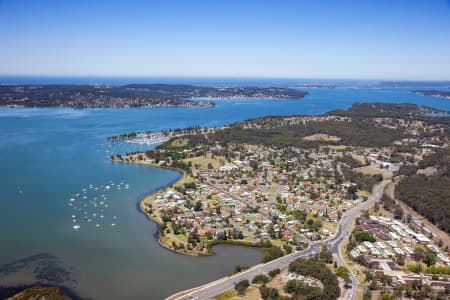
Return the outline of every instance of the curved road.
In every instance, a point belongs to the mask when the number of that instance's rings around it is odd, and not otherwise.
[[[178,292],[179,297],[173,296],[168,298],[175,300],[202,299],[210,299],[229,290],[234,289],[234,285],[238,282],[246,279],[250,281],[257,275],[262,274],[266,275],[270,271],[277,268],[283,269],[288,267],[290,262],[296,259],[309,257],[319,253],[322,246],[327,245],[331,248],[333,255],[339,266],[346,266],[345,262],[339,250],[340,245],[350,233],[354,219],[363,211],[367,209],[381,198],[384,188],[389,181],[384,181],[375,186],[373,195],[365,202],[346,212],[340,221],[336,234],[330,239],[316,242],[311,244],[309,248],[305,250],[292,253],[264,264],[258,264],[247,270],[232,276],[226,277],[194,289],[186,293],[181,296]],[[357,295],[358,281],[354,275],[350,272],[350,277],[352,284],[348,292],[348,299],[355,300]]]

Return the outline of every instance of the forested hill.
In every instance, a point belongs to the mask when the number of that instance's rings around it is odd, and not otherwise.
[[[359,102],[353,104],[349,109],[345,110],[333,110],[327,113],[327,115],[351,116],[366,117],[419,117],[423,116],[427,114],[436,114],[449,113],[445,111],[425,106],[420,106],[415,104],[405,103],[383,103],[379,102],[375,103],[357,103]]]
[[[207,136],[207,140],[211,145],[217,142],[224,145],[228,143],[237,143],[260,144],[271,146],[288,146],[317,147],[321,145],[340,145],[372,147],[390,146],[396,141],[409,136],[411,133],[407,131],[400,120],[407,120],[411,122],[418,120],[433,123],[449,124],[450,118],[442,117],[422,116],[427,113],[442,113],[443,111],[413,104],[363,103],[355,103],[348,110],[332,111],[321,116],[271,116],[256,118],[233,124],[222,130],[218,130]],[[380,121],[373,120],[374,116],[381,118],[387,118]],[[192,136],[192,142],[203,138]]]
[[[196,127],[185,129],[176,129],[170,132],[171,136],[183,135],[188,141],[190,147],[201,145],[209,145],[235,143],[260,144],[270,146],[283,146],[316,147],[323,145],[339,145],[373,147],[390,146],[395,142],[407,137],[411,137],[411,133],[404,129],[405,122],[399,121],[406,118],[409,122],[427,120],[431,123],[435,123],[446,126],[450,121],[449,117],[423,117],[422,113],[436,113],[442,111],[427,107],[418,106],[413,104],[357,103],[347,110],[332,111],[324,115],[314,116],[297,115],[289,116],[266,116],[235,123],[220,129],[211,128],[209,129]],[[125,139],[131,139],[136,136],[136,132],[122,135]],[[395,112],[397,118],[390,119]],[[375,114],[381,121],[373,119]],[[441,134],[449,134],[447,130]],[[170,142],[162,145],[167,146]]]
[[[117,85],[0,85],[0,106],[45,107],[62,106],[66,107],[83,108],[137,107],[146,106],[212,106],[213,102],[205,101],[192,101],[188,98],[221,98],[225,99],[238,98],[262,98],[285,99],[303,98],[308,93],[299,90],[279,87],[211,87],[187,85],[147,84],[130,84],[121,86]]]
[[[209,143],[217,142],[223,145],[230,143],[239,143],[258,144],[270,146],[285,146],[316,147],[322,144],[334,145],[363,146],[385,146],[390,145],[396,140],[400,139],[404,136],[402,132],[391,129],[378,126],[366,120],[339,120],[331,118],[322,118],[294,117],[288,120],[268,118],[248,121],[243,123],[233,125],[208,136]]]
[[[450,147],[439,149],[435,152],[427,156],[417,164],[415,172],[401,179],[395,190],[396,197],[411,206],[413,209],[446,232],[450,234]],[[428,174],[420,171],[427,170]]]

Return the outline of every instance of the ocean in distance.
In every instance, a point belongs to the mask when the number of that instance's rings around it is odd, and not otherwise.
[[[349,107],[353,102],[381,102],[412,103],[450,110],[450,100],[413,94],[409,91],[423,86],[396,88],[370,88],[347,84],[345,87],[327,88],[308,88],[309,95],[302,99],[290,100],[217,100],[215,107],[192,107],[103,109],[29,108],[0,108],[0,163],[1,169],[0,192],[0,285],[26,284],[37,280],[70,287],[82,297],[96,299],[161,299],[169,294],[219,278],[231,272],[237,264],[246,265],[258,263],[261,255],[258,249],[225,246],[215,248],[217,255],[210,257],[191,257],[173,253],[159,246],[155,237],[158,227],[138,211],[137,204],[141,197],[175,180],[179,176],[176,172],[152,167],[109,162],[108,156],[142,148],[124,143],[105,145],[105,137],[126,132],[181,128],[194,125],[207,126],[218,126],[250,118],[268,115],[320,114],[333,109]],[[149,79],[149,82],[180,83],[218,85],[297,85],[296,81],[265,80],[187,79]],[[128,83],[128,79],[118,79],[114,82],[86,79],[82,82],[66,82],[53,79],[0,78],[0,83]],[[79,231],[72,230],[74,213],[76,218],[91,219],[92,222],[82,222]],[[77,193],[86,198],[87,207],[70,201]]]

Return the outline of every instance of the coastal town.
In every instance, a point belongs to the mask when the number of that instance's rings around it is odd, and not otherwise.
[[[337,234],[342,219],[345,214],[361,206],[370,198],[375,186],[387,181],[393,185],[408,169],[442,149],[448,149],[449,138],[447,122],[439,119],[424,119],[418,115],[429,111],[422,107],[399,107],[395,111],[408,110],[413,116],[402,117],[390,115],[389,107],[356,104],[346,112],[338,111],[319,116],[268,117],[250,120],[218,128],[202,128],[196,127],[159,133],[127,134],[112,138],[110,142],[124,141],[153,144],[162,141],[161,145],[147,152],[110,156],[113,161],[137,163],[173,169],[183,173],[178,182],[144,199],[140,208],[153,220],[159,224],[159,243],[172,251],[192,255],[211,255],[215,244],[230,244],[264,248],[262,262],[268,262],[286,255],[291,255],[319,244],[323,245]],[[411,285],[419,278],[434,293],[447,293],[447,272],[450,268],[448,245],[434,236],[421,220],[408,215],[384,194],[382,200],[363,212],[356,220],[349,239],[338,247],[345,253],[344,264],[355,278],[369,287],[364,294],[398,293],[395,288]],[[419,251],[423,257],[432,257],[433,263],[428,265],[428,272],[439,270],[439,275],[418,275],[423,268],[415,259]],[[345,131],[356,123],[373,136],[370,140],[359,134],[357,129]],[[365,109],[370,118],[355,120],[351,114]],[[298,276],[283,271],[283,277]],[[409,294],[421,294],[423,289],[417,289]],[[320,255],[330,250],[323,246]],[[273,137],[267,132],[278,132]],[[345,284],[341,282],[341,289],[345,290]],[[350,281],[348,273],[344,282]]]
[[[250,99],[297,99],[302,98],[309,93],[300,90],[280,87],[243,87],[239,86],[223,87],[216,87],[169,84],[139,84],[117,85],[92,84],[88,85],[71,84],[65,85],[25,85],[15,84],[7,85],[0,85],[0,107],[68,107],[81,109],[86,108],[114,108],[175,106],[194,107],[212,107],[214,103],[207,100],[212,98],[231,99],[245,98]],[[201,101],[193,101],[192,98],[197,98]]]

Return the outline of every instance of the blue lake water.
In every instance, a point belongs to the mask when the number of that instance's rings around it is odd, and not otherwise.
[[[128,164],[112,163],[107,158],[110,154],[123,153],[137,148],[124,144],[106,145],[105,137],[126,132],[180,128],[193,125],[216,126],[263,115],[320,114],[333,109],[349,107],[353,102],[407,102],[450,110],[450,100],[412,94],[406,89],[382,89],[337,88],[333,89],[308,89],[310,95],[301,100],[219,100],[214,108],[168,108],[92,109],[80,110],[61,108],[35,109],[0,109],[0,192],[0,285],[30,283],[37,280],[69,286],[82,296],[97,299],[160,299],[174,292],[213,280],[231,272],[236,264],[246,265],[259,263],[260,254],[259,250],[237,247],[219,247],[215,257],[189,257],[173,253],[160,247],[155,239],[156,226],[137,210],[137,203],[140,197],[176,179],[178,174],[168,170]],[[89,202],[105,193],[107,208],[96,200],[97,208]],[[87,200],[77,200],[70,206],[71,200],[78,193]],[[80,224],[80,231],[73,230],[73,224]],[[83,218],[85,210],[91,222]],[[104,186],[97,192],[93,191],[98,186]],[[122,181],[121,190],[115,187]],[[106,185],[112,186],[109,190],[105,190]]]

